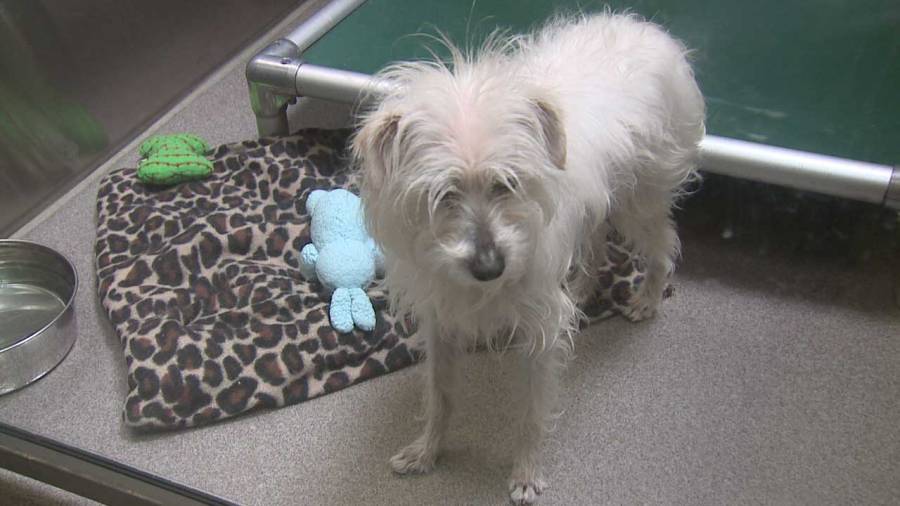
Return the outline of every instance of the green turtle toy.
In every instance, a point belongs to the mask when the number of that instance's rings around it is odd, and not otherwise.
[[[199,137],[190,134],[155,135],[141,144],[139,151],[141,158],[137,172],[137,176],[143,183],[153,185],[172,185],[184,182],[206,178],[213,172],[213,165],[204,155],[209,149],[207,143]]]

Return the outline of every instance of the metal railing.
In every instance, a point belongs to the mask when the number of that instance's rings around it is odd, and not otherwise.
[[[138,506],[237,506],[234,502],[160,477],[80,449],[5,424],[0,422],[0,467],[102,503]],[[0,496],[0,503],[4,503]]]
[[[259,134],[265,136],[288,133],[287,105],[297,97],[309,97],[352,105],[364,96],[374,98],[390,89],[391,84],[360,73],[324,67],[303,62],[302,53],[366,0],[336,0],[284,38],[274,42],[254,57],[248,64],[246,72],[253,110],[256,115]],[[773,184],[886,206],[900,210],[900,169],[895,166],[871,163],[709,135],[701,143],[702,171]]]

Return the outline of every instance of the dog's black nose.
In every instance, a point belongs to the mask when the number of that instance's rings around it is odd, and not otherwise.
[[[472,259],[469,266],[471,272],[474,278],[480,281],[489,281],[498,278],[503,272],[505,268],[505,261],[503,256],[497,248],[493,245],[487,248],[479,248]]]

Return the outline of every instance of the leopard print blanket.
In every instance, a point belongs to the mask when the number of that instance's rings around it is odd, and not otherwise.
[[[213,151],[214,172],[208,179],[167,188],[152,188],[139,182],[133,167],[113,171],[102,180],[97,200],[98,230],[95,246],[98,292],[103,306],[120,339],[128,371],[124,418],[126,425],[137,428],[181,428],[209,423],[262,407],[274,408],[298,403],[413,364],[422,352],[409,321],[398,319],[387,310],[384,294],[369,290],[378,318],[373,332],[336,333],[328,323],[328,297],[319,283],[305,280],[299,272],[299,252],[310,239],[304,201],[311,189],[352,188],[343,158],[348,131],[305,130],[294,136],[222,145]],[[583,309],[593,319],[609,316],[625,305],[641,277],[639,266],[623,247],[613,243],[607,255],[613,263],[603,271],[599,295]]]

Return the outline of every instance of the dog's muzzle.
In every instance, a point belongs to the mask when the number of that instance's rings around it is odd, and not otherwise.
[[[480,226],[475,238],[475,251],[469,262],[469,269],[475,279],[482,281],[489,281],[499,278],[502,274],[505,268],[505,260],[503,254],[497,247],[490,232]]]

